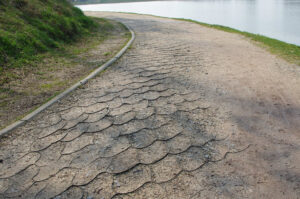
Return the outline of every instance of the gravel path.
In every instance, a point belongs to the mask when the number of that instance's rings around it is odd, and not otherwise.
[[[39,115],[36,119],[8,135],[0,140],[0,198],[87,198],[91,199],[126,198],[154,199],[161,198],[177,199],[208,198],[298,198],[300,194],[300,158],[299,154],[300,104],[300,70],[259,48],[240,36],[202,27],[192,23],[138,15],[89,12],[90,15],[113,18],[127,24],[135,30],[137,37],[132,47],[118,62],[104,73]]]

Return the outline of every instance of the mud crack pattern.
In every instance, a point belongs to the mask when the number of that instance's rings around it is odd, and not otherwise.
[[[229,153],[233,153],[237,150],[226,144],[226,139],[214,132],[214,127],[218,113],[205,99],[205,94],[201,89],[201,85],[195,86],[189,82],[184,74],[193,65],[201,68],[201,60],[197,59],[201,49],[192,47],[177,37],[179,31],[183,34],[188,34],[184,30],[176,28],[176,24],[169,23],[163,24],[155,20],[119,19],[133,27],[137,34],[137,38],[131,50],[115,65],[106,72],[41,114],[33,121],[20,128],[1,140],[0,149],[0,198],[54,198],[58,199],[69,198],[97,198],[101,199],[116,198],[196,198],[203,188],[203,183],[201,179],[201,168],[209,164],[214,164],[223,159]]]

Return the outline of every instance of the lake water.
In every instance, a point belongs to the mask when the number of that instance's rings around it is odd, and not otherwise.
[[[83,5],[77,6],[85,11],[106,11],[131,12],[145,14],[150,14],[159,16],[191,19],[211,24],[218,24],[234,28],[240,30],[263,35],[281,40],[286,42],[295,44],[300,46],[300,0],[197,0],[193,1],[155,1],[145,2],[125,3],[103,4]]]

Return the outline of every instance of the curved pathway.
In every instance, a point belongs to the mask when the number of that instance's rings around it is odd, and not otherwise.
[[[163,198],[298,198],[300,193],[299,151],[300,109],[300,72],[298,68],[281,60],[252,44],[240,36],[202,27],[192,23],[146,16],[111,13],[90,13],[91,15],[112,18],[124,22],[136,31],[137,37],[131,49],[111,68],[41,114],[31,122],[0,139],[0,198],[87,198],[91,199],[126,198],[156,199]]]

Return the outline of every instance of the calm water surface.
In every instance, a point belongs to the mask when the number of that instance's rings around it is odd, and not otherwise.
[[[183,18],[191,19],[211,24],[217,24],[227,26],[244,31],[261,34],[270,37],[278,39],[286,42],[295,44],[300,46],[300,0],[200,0],[196,1],[153,1],[149,2],[127,3],[104,4],[82,5],[78,7],[85,11],[106,11],[131,12],[145,14],[149,14],[168,17]]]

